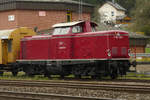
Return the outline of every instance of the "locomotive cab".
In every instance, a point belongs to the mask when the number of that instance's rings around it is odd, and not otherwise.
[[[86,21],[80,21],[76,22],[62,23],[53,25],[54,30],[53,35],[63,35],[70,34],[73,33],[71,34],[78,33],[82,33],[91,32],[95,32],[96,30],[96,28],[97,24],[92,22]]]

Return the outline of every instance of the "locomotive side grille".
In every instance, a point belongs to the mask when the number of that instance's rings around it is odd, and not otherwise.
[[[122,47],[121,52],[121,53],[123,56],[126,55],[127,51],[126,47]]]
[[[116,56],[118,51],[118,48],[117,47],[113,47],[112,50],[112,56]]]

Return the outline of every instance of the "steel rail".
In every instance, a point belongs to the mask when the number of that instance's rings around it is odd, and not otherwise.
[[[53,87],[68,88],[86,89],[95,90],[108,90],[119,91],[134,92],[145,93],[149,93],[150,91],[150,85],[134,84],[129,84],[113,83],[108,82],[106,83],[96,83],[80,82],[67,82],[63,81],[65,82],[56,81],[58,82],[50,81],[40,81],[42,82],[38,81],[14,81],[0,80],[0,86],[9,86],[13,87],[11,86],[24,87],[40,87],[38,88],[43,87]]]
[[[0,92],[0,99],[15,100],[114,100],[116,99],[102,98],[88,97],[74,96],[62,95],[52,94],[38,93],[31,93],[27,92],[29,93],[25,92],[27,93],[12,92]]]

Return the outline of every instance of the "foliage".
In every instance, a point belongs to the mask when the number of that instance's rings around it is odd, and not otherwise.
[[[136,0],[136,2],[135,11],[134,9],[132,13],[134,20],[133,18],[133,23],[134,23],[131,28],[133,31],[139,31],[143,32],[147,35],[150,35],[150,22],[149,18],[150,20],[150,15],[149,10],[150,12],[150,8],[149,4],[150,6],[150,1],[148,0]]]
[[[150,12],[149,14],[150,8],[150,0],[115,0],[115,2],[116,2],[122,6],[127,9],[127,15],[129,16],[133,16],[131,17],[134,24],[130,25],[128,30],[138,32],[143,32],[147,35],[150,35]],[[111,0],[83,0],[83,2],[90,3],[94,5],[95,5],[95,10],[92,16],[92,20],[96,21],[97,23],[98,21],[97,22],[98,17],[97,19],[98,14],[97,10],[98,10],[97,8],[101,6],[104,2],[109,1],[113,1]],[[80,0],[75,0],[78,1]]]
[[[146,48],[146,53],[150,53],[150,48]]]
[[[135,1],[137,0],[116,0],[114,1],[122,6],[127,9],[127,14],[130,14],[131,9],[135,6]],[[97,6],[98,5],[99,6],[106,2],[107,1],[113,1],[111,0],[81,0],[84,2],[92,4]],[[80,0],[76,0],[74,1],[78,1]]]
[[[130,15],[130,11],[134,8],[135,4],[135,1],[137,0],[115,0],[115,1],[126,9],[128,10],[125,12],[129,15]]]

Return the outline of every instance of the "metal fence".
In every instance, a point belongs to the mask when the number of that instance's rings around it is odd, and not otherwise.
[[[134,57],[150,57],[150,53],[131,53],[131,55],[129,56]]]

